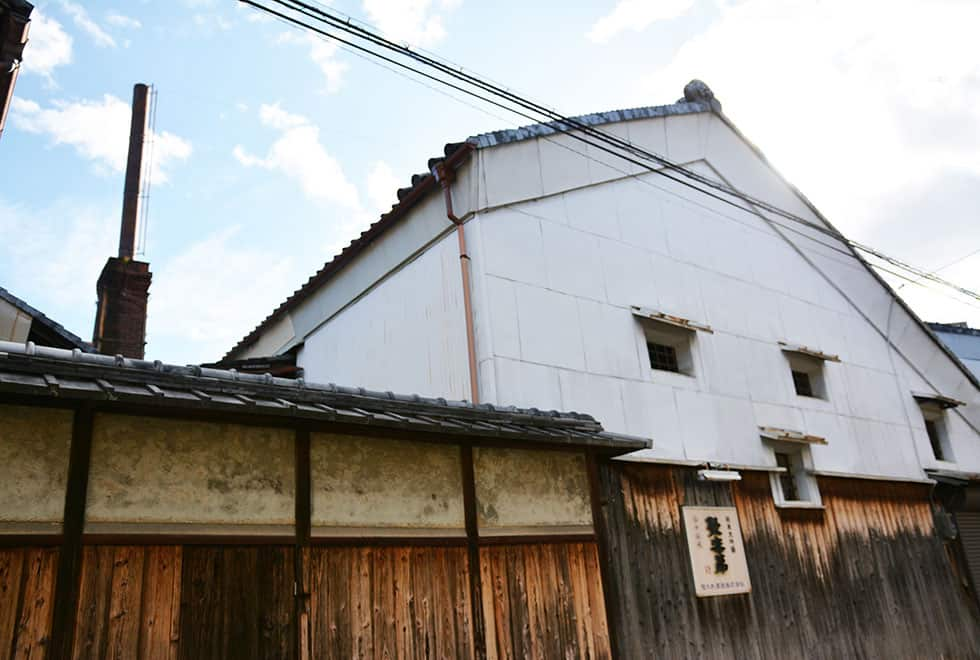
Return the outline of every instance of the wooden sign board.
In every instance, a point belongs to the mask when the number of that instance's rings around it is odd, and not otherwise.
[[[748,593],[751,587],[737,511],[734,507],[707,507],[683,506],[682,511],[697,598],[743,593]]]

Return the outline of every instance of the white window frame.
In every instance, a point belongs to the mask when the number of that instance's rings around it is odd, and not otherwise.
[[[923,418],[923,428],[934,460],[941,463],[956,463],[955,455],[953,450],[949,432],[949,426],[945,408],[937,402],[918,399],[919,408]],[[932,445],[932,441],[928,435],[927,422],[933,423],[939,436],[939,441],[942,457],[935,455],[935,450]]]
[[[767,443],[773,454],[773,462],[776,463],[776,453],[789,454],[793,468],[790,474],[795,478],[797,492],[806,499],[794,500],[787,500],[784,495],[780,477],[787,472],[782,469],[770,473],[770,484],[775,505],[779,508],[795,508],[818,509],[823,507],[817,479],[813,472],[813,464],[809,446],[801,443],[768,441]]]

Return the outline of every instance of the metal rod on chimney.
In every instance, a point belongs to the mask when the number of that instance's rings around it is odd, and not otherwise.
[[[122,259],[130,259],[134,256],[136,235],[136,227],[139,214],[142,164],[143,160],[143,150],[148,114],[148,85],[140,83],[134,86],[129,147],[125,178],[121,228],[118,257]]]

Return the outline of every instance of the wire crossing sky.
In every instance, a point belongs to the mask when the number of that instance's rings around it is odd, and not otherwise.
[[[141,228],[145,255],[154,272],[148,332],[150,357],[189,362],[215,359],[396,200],[394,193],[448,142],[533,121],[441,84],[334,41],[266,17],[235,0],[143,0],[132,2],[39,1],[11,116],[0,147],[4,158],[20,164],[0,188],[0,232],[18,239],[0,243],[0,283],[84,337],[93,325],[95,279],[117,236],[132,84],[153,83],[157,96],[148,220]],[[494,99],[539,121],[626,107],[672,103],[692,77],[707,81],[724,105],[725,112],[856,246],[880,253],[867,257],[925,320],[980,322],[980,303],[970,295],[980,288],[980,53],[969,45],[980,7],[958,2],[861,3],[770,0],[570,3],[557,15],[547,7],[452,0],[355,0],[326,5],[294,0],[260,0],[267,6],[299,8],[310,23],[321,12],[354,17],[352,30],[375,25],[382,36],[442,65],[438,78],[479,71],[478,83],[451,80]],[[593,133],[586,138],[648,165],[657,159]],[[766,215],[782,227],[809,230],[771,208]],[[664,168],[700,188],[730,196],[710,183]]]

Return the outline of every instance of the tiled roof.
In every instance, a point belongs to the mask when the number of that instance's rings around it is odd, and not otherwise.
[[[926,324],[929,328],[938,333],[945,333],[965,335],[980,337],[980,329],[973,328],[960,324],[951,324],[930,322]]]
[[[430,172],[438,165],[443,163],[454,169],[467,160],[472,151],[557,134],[561,125],[557,122],[547,122],[518,128],[485,133],[471,137],[460,143],[449,143],[444,146],[444,157],[429,159],[427,173],[414,175],[410,186],[397,191],[397,203],[309,279],[226,354],[225,359],[237,357],[238,353],[258,339],[263,330],[298,305],[402,217],[430,191],[437,188],[435,178]],[[616,122],[713,111],[714,106],[708,101],[688,101],[682,99],[674,104],[615,110],[569,118],[573,121],[595,127]]]
[[[0,286],[0,298],[26,314],[32,317],[33,321],[41,324],[72,346],[86,352],[92,352],[93,348],[90,343],[86,342],[76,335],[69,331],[60,324],[54,321],[38,310],[14,295],[4,288]]]
[[[516,440],[521,442],[595,448],[623,453],[650,447],[650,440],[605,432],[599,422],[589,415],[498,406],[365,390],[329,384],[325,385],[232,371],[137,360],[9,342],[0,342],[0,402],[5,394],[47,399],[97,401],[110,408],[127,404],[172,410],[230,412],[246,417],[258,415],[377,427],[452,436]]]

